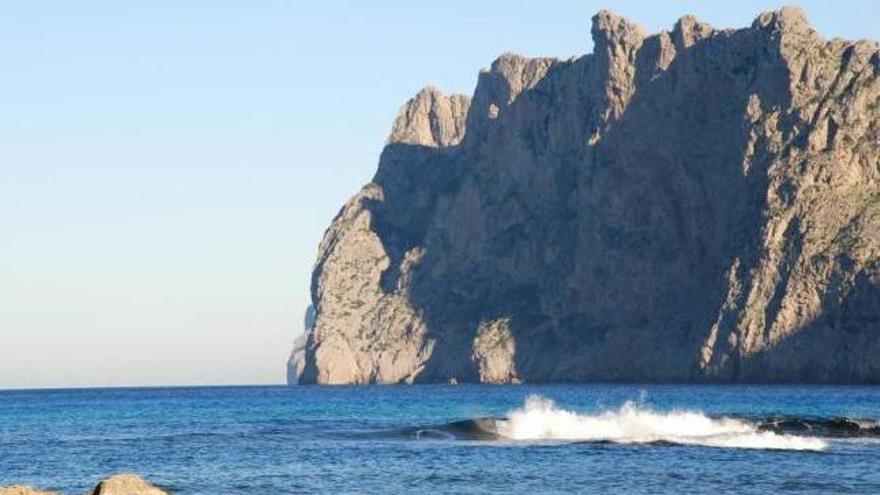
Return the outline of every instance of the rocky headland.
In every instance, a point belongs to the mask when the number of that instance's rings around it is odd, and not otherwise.
[[[290,383],[351,384],[415,382],[706,381],[880,383],[880,51],[876,42],[822,38],[798,8],[760,14],[749,28],[719,29],[686,15],[671,30],[648,36],[637,24],[602,10],[592,20],[593,53],[574,59],[528,58],[506,53],[480,73],[474,96],[446,95],[432,86],[423,90],[401,108],[373,179],[346,203],[323,236],[311,283],[313,313],[289,363]]]

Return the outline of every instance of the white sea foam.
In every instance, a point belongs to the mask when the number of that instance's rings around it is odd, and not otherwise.
[[[507,418],[497,422],[497,432],[502,437],[513,440],[609,441],[619,443],[639,443],[666,442],[678,444],[717,447],[756,449],[805,450],[820,451],[828,447],[827,442],[822,439],[761,431],[754,425],[743,420],[732,418],[712,418],[698,411],[657,411],[628,402],[616,410],[609,410],[593,414],[580,413],[562,409],[549,400],[538,396],[529,396],[522,408],[509,412]]]

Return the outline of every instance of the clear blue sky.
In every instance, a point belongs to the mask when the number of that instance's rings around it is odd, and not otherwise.
[[[670,27],[681,14],[692,13],[718,27],[744,27],[760,12],[782,6],[772,1],[705,2],[481,1],[416,2],[313,1],[32,1],[4,2],[0,9],[0,262],[0,388],[188,384],[282,383],[286,358],[308,300],[309,274],[321,233],[342,203],[371,177],[397,108],[423,85],[432,84],[450,92],[472,92],[478,70],[506,51],[566,58],[590,52],[589,18],[603,6],[641,23],[650,32]],[[880,39],[877,6],[872,1],[801,2],[816,28],[827,37]]]

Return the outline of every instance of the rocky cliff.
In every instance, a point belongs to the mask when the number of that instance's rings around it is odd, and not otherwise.
[[[638,25],[603,10],[593,18],[594,53],[566,61],[505,54],[480,74],[473,97],[446,96],[433,87],[421,91],[400,110],[374,179],[345,205],[325,233],[311,282],[314,321],[291,361],[291,382],[332,384],[461,381],[503,382],[582,381],[595,380],[880,382],[880,52],[875,42],[822,39],[796,7],[760,15],[748,29],[716,29],[690,16],[681,18],[670,31],[648,36]]]

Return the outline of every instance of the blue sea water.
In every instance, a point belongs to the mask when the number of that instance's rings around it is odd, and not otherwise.
[[[370,387],[241,387],[0,391],[0,485],[23,483],[67,493],[85,493],[97,480],[118,472],[136,472],[178,494],[390,493],[628,493],[880,493],[880,387],[808,386],[554,385],[490,386],[486,385],[424,386]]]

